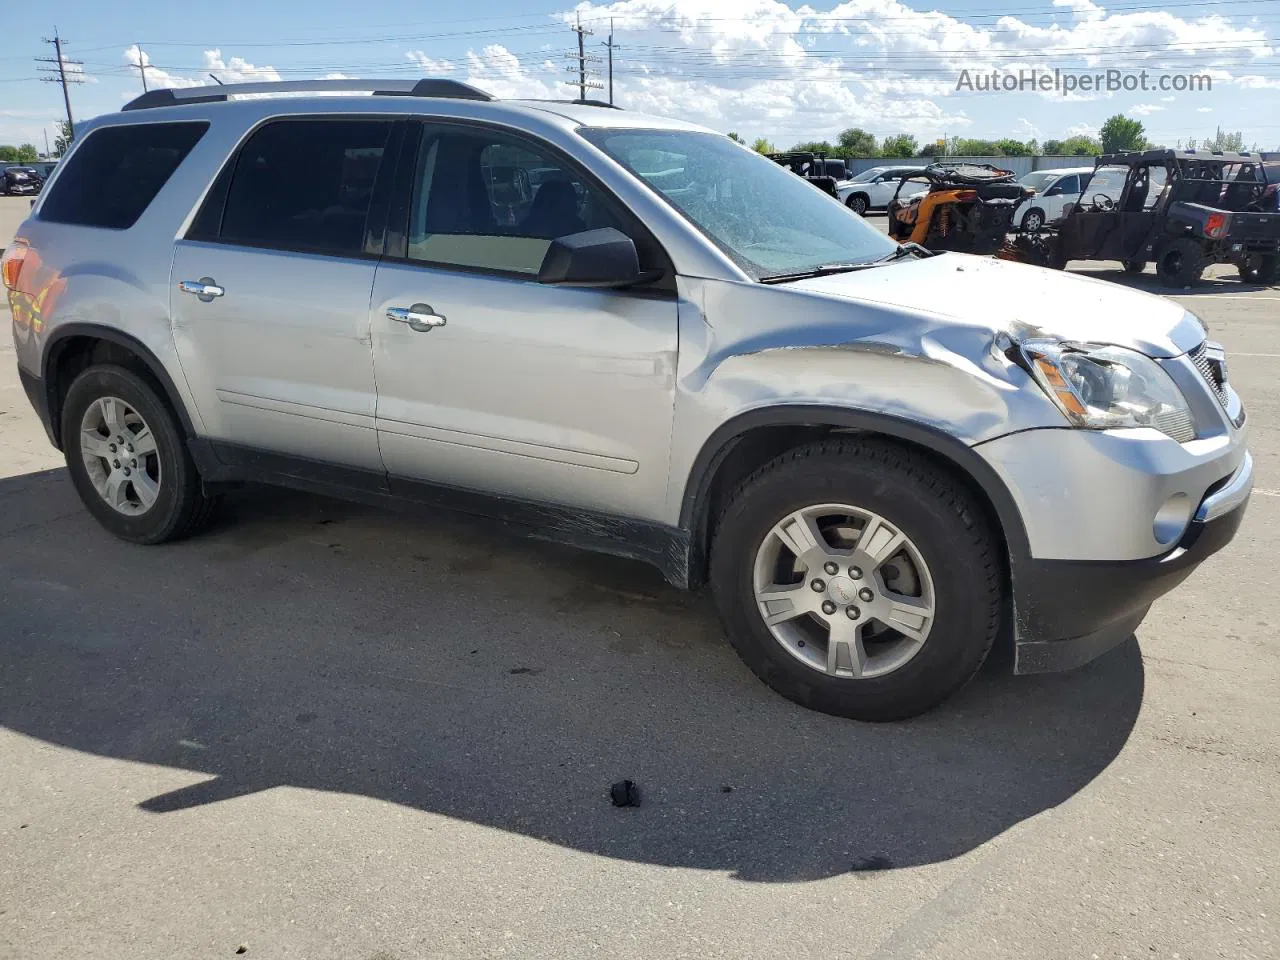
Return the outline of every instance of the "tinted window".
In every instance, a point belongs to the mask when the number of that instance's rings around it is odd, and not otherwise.
[[[408,258],[427,262],[532,275],[537,273],[553,238],[609,226],[628,232],[601,192],[548,153],[501,133],[472,128],[427,125],[423,128],[409,220]]]
[[[1077,194],[1080,190],[1079,176],[1073,175],[1065,177],[1058,181],[1057,186],[1061,194]]]
[[[127,229],[135,223],[208,127],[204,121],[160,124],[138,124],[100,128],[92,132],[65,162],[66,167],[41,205],[40,220],[113,229]]]
[[[289,120],[270,123],[252,136],[240,152],[229,184],[219,237],[224,242],[355,256],[364,249],[364,236],[374,185],[393,123],[381,120]],[[218,191],[211,191],[211,202]]]

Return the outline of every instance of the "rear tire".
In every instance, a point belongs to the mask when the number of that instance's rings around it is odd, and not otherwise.
[[[894,721],[918,715],[939,705],[970,681],[987,656],[998,630],[1002,581],[997,540],[969,492],[922,455],[882,440],[832,439],[791,450],[755,472],[736,490],[718,521],[711,550],[710,581],[728,639],[751,670],[777,693],[809,709],[863,721]],[[811,512],[823,539],[803,560],[779,531],[808,528],[787,525]],[[916,633],[902,633],[876,615],[887,601],[892,609],[929,609],[928,619],[902,621]],[[830,653],[845,617],[857,625],[854,665]],[[768,596],[773,589],[791,590],[797,604],[778,611]],[[885,542],[878,530],[903,536],[903,547],[871,548]],[[765,551],[781,540],[782,567]],[[859,521],[846,507],[868,517],[858,531],[848,534]],[[846,520],[823,520],[824,511],[834,511]],[[764,610],[772,610],[773,628],[766,624]]]
[[[1265,284],[1270,285],[1280,281],[1280,255],[1255,255],[1250,257],[1245,261],[1239,264],[1238,268],[1241,278],[1247,282]]]
[[[111,534],[132,543],[155,544],[190,536],[209,523],[217,501],[206,494],[177,419],[161,392],[133,371],[116,365],[95,365],[81,372],[70,385],[61,414],[61,439],[71,479],[86,508]]]
[[[1162,248],[1157,258],[1157,276],[1166,287],[1184,287],[1191,286],[1198,282],[1206,266],[1206,260],[1202,244],[1189,238],[1183,237],[1172,241]]]

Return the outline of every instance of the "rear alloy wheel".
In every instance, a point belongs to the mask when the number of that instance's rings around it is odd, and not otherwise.
[[[1188,287],[1198,282],[1206,266],[1206,260],[1202,244],[1192,239],[1183,237],[1174,240],[1165,246],[1159,254],[1157,261],[1157,275],[1164,285],[1170,287]]]
[[[747,665],[776,692],[808,708],[859,720],[888,721],[915,716],[938,705],[967,682],[983,662],[997,633],[1001,589],[997,546],[979,508],[963,488],[920,455],[885,441],[844,439],[820,442],[788,452],[750,476],[732,497],[716,528],[711,557],[711,584],[729,640]]]
[[[864,216],[868,209],[868,199],[863,195],[859,194],[855,194],[846,201],[846,205],[854,212],[860,216]]]
[[[1256,254],[1251,256],[1237,266],[1241,277],[1245,282],[1264,284],[1273,284],[1280,281],[1280,255],[1266,255]]]
[[[137,543],[154,544],[190,535],[209,521],[216,501],[207,496],[175,415],[157,389],[133,371],[114,365],[91,366],[78,375],[68,390],[61,416],[63,449],[73,484],[86,507],[105,528],[122,539]]]
[[[1045,221],[1045,215],[1040,209],[1030,209],[1024,216],[1022,222],[1022,230],[1025,232],[1034,233],[1039,232],[1044,225]]]

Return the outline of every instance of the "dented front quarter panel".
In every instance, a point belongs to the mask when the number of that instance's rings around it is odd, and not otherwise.
[[[970,446],[1016,431],[1066,425],[1063,417],[1034,382],[1005,354],[1013,341],[995,324],[967,322],[948,315],[782,284],[774,286],[735,281],[681,278],[680,345],[674,432],[667,509],[673,523],[680,511],[693,465],[713,432],[731,418],[760,408],[784,405],[820,405],[889,416],[941,432]]]

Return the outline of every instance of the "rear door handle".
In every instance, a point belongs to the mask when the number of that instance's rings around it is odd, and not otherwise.
[[[195,296],[203,302],[210,302],[215,298],[222,297],[225,293],[225,289],[218,285],[211,277],[204,277],[197,281],[180,281],[178,285],[179,290]]]
[[[393,321],[405,323],[413,330],[417,332],[428,332],[434,328],[444,326],[447,322],[445,317],[436,313],[428,304],[416,303],[410,307],[389,307],[386,311],[387,318]]]

